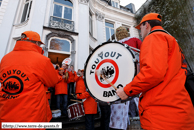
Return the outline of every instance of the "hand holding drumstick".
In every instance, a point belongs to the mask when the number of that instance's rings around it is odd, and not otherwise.
[[[121,100],[125,100],[129,98],[129,96],[127,95],[122,87],[119,88],[119,90],[118,88],[116,92],[117,94],[121,99]]]
[[[112,84],[109,80],[104,77],[104,76],[100,71],[96,70],[95,73],[96,75],[101,77],[102,78],[109,84],[116,90],[118,89],[113,85],[115,84]]]
[[[127,93],[125,93],[123,88],[122,87],[118,89],[108,80],[106,79],[102,73],[97,70],[96,69],[95,73],[98,77],[98,75],[101,77],[109,84],[115,89],[117,94],[121,99],[122,100],[126,100],[128,97],[129,96],[125,94]]]

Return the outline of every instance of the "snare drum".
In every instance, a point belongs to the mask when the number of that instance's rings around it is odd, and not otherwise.
[[[98,101],[112,103],[121,99],[117,96],[116,91],[110,84],[111,83],[115,85],[114,86],[118,88],[120,87],[124,87],[133,80],[134,77],[137,73],[137,66],[139,58],[139,53],[136,52],[131,49],[130,48],[127,44],[123,44],[118,42],[107,42],[95,48],[89,56],[86,62],[85,67],[85,71],[84,73],[86,89],[90,94],[92,97]],[[104,76],[106,79],[105,81],[101,76],[95,74],[96,69],[97,70],[103,72]],[[107,79],[110,82],[110,83],[107,83]]]
[[[70,120],[73,120],[79,118],[77,117],[81,117],[85,115],[83,105],[82,103],[74,103],[68,106],[68,111],[67,109],[68,113],[68,116]]]

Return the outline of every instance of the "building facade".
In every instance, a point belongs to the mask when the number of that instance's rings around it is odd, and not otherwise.
[[[119,0],[53,0],[1,0],[0,7],[0,60],[6,54],[13,50],[15,43],[19,39],[22,32],[29,30],[35,31],[39,33],[41,37],[41,40],[46,44],[42,47],[45,52],[44,55],[50,58],[53,64],[59,63],[60,65],[64,58],[70,57],[72,59],[72,63],[75,67],[75,70],[79,69],[83,69],[86,60],[88,56],[94,48],[100,44],[109,40],[116,40],[114,35],[116,28],[120,26],[124,26],[129,30],[130,36],[135,37],[139,37],[138,32],[134,27],[136,24],[135,16],[133,12],[129,8],[121,6]]]

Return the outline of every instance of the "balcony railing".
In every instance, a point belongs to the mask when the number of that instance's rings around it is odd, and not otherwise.
[[[50,18],[49,27],[62,29],[65,30],[70,31],[74,31],[74,21],[69,20],[56,17],[52,16],[50,16]]]

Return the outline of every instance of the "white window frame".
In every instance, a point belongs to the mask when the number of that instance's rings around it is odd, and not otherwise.
[[[51,52],[63,54],[69,54],[70,56],[71,53],[72,45],[70,40],[68,39],[56,37],[53,37],[49,39],[48,44],[48,52]],[[55,50],[50,49],[50,43],[52,39],[56,39],[65,40],[69,42],[70,46],[70,52],[65,51],[61,51]]]
[[[64,4],[58,3],[53,0],[53,7],[52,16],[54,17],[61,18],[66,20],[73,21],[73,10],[74,12],[73,7],[69,6]],[[58,5],[62,6],[62,17],[60,17],[54,16],[54,6],[55,4]],[[72,19],[71,20],[67,19],[64,18],[64,11],[65,7],[73,9],[72,10]],[[73,5],[74,6],[73,2],[71,1]]]
[[[25,0],[23,4],[23,11],[22,11],[20,23],[22,23],[28,20],[30,16],[30,14],[29,14],[31,10],[32,6],[32,4],[33,0],[27,0],[29,1]],[[29,4],[28,7],[24,21],[22,21],[23,16],[26,3],[27,4]],[[31,7],[31,8],[30,9],[30,7]]]
[[[116,8],[119,8],[119,3],[115,1],[111,1],[111,5]],[[116,3],[117,3],[117,4],[116,5]]]
[[[93,23],[94,25],[93,19],[93,15],[91,11],[89,11],[89,32],[93,37]]]
[[[105,21],[105,35],[106,33],[106,28],[109,28],[109,32],[110,32],[112,31],[110,30],[113,29],[114,31],[114,35],[115,35],[115,24],[114,23],[109,21]],[[113,25],[114,27],[112,28],[111,27],[107,26],[106,27],[106,23],[114,24]],[[113,40],[110,33],[109,34],[110,38],[110,42],[111,41]],[[116,39],[116,36],[115,37]],[[106,40],[107,42],[107,39]],[[115,40],[115,39],[114,38],[114,40]]]

